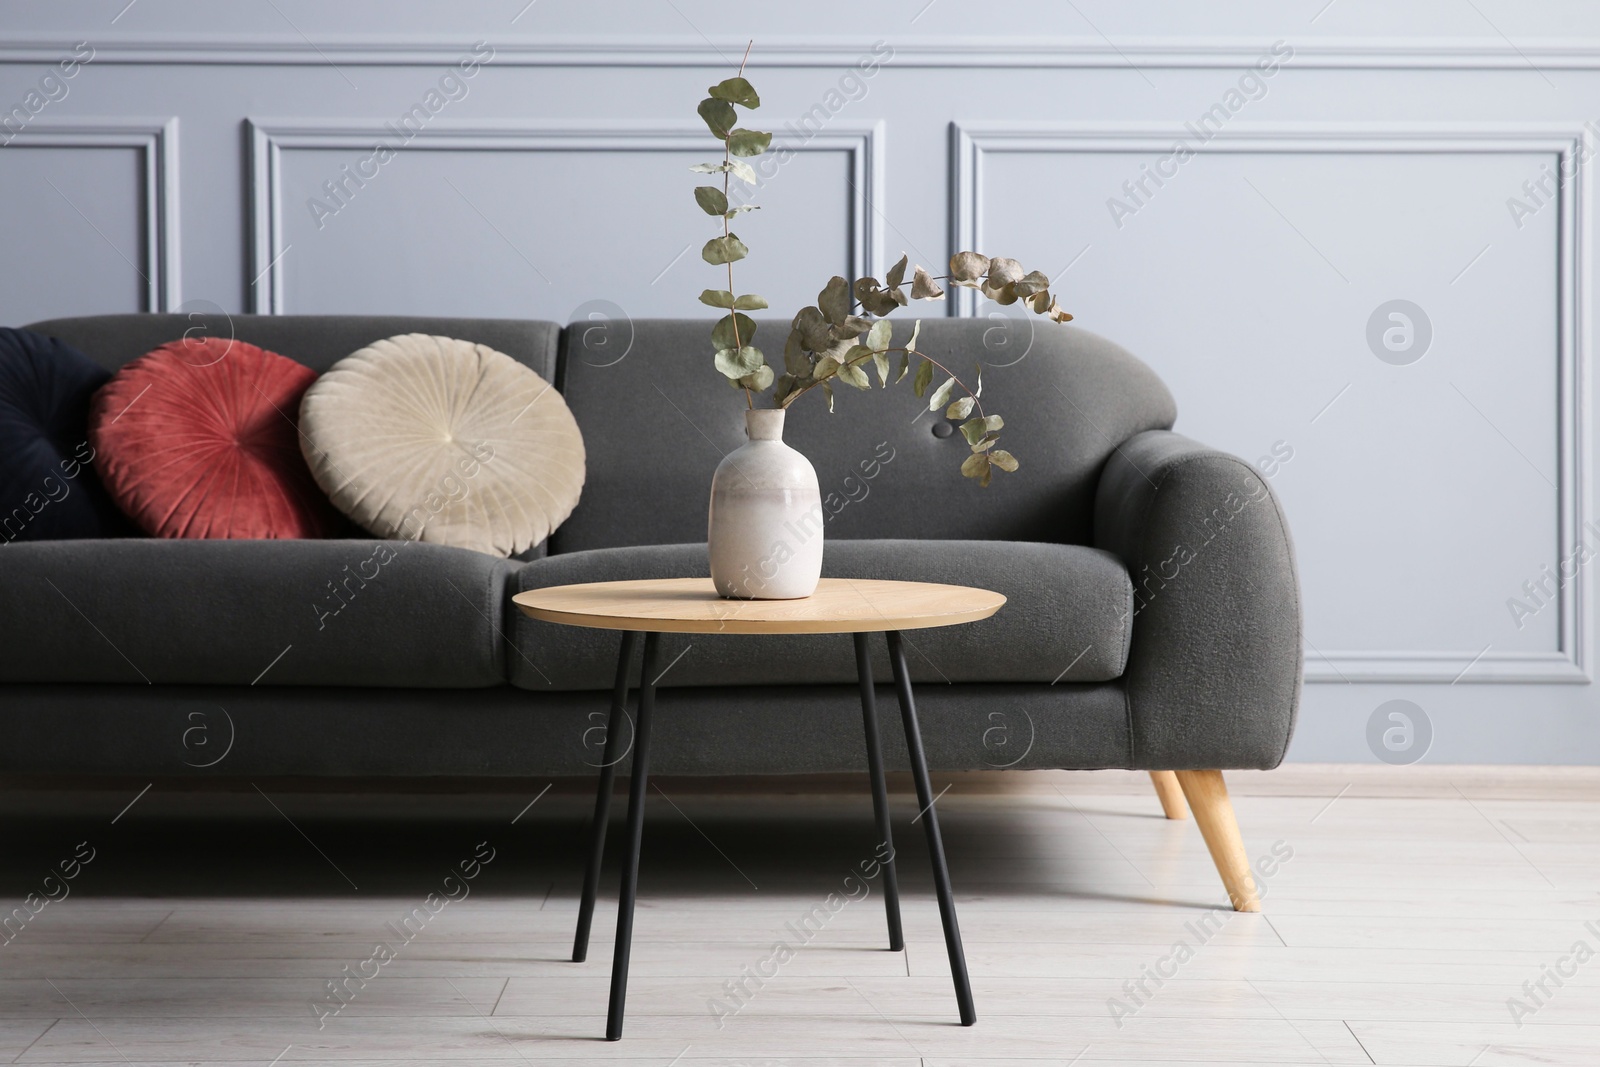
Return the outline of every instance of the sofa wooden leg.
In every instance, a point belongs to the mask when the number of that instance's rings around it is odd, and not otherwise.
[[[1260,906],[1255,885],[1232,805],[1220,770],[1194,770],[1175,772],[1235,910],[1242,912],[1260,912]]]
[[[1184,798],[1182,789],[1173,771],[1151,771],[1149,773],[1165,815],[1168,820],[1183,820],[1189,818],[1189,810]]]

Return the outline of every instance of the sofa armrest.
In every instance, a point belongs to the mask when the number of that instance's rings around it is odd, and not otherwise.
[[[1134,583],[1132,639],[1124,683],[1129,706],[1133,766],[1144,769],[1273,768],[1281,762],[1293,731],[1299,702],[1302,667],[1302,611],[1292,545],[1280,504],[1259,472],[1243,460],[1166,430],[1137,433],[1113,452],[1099,478],[1095,507],[1095,544],[1120,556]]]

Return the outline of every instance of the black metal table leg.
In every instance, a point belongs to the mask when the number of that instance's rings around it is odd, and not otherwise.
[[[911,767],[925,828],[942,922],[962,1025],[971,1026],[976,1020],[976,1016],[934,801],[899,631],[889,631],[886,636],[901,710]]]
[[[629,631],[623,634],[620,645],[612,702],[608,717],[600,775],[591,830],[591,844],[584,882],[572,957],[573,962],[581,963],[586,960],[608,825],[615,774],[615,766],[626,753],[618,753],[620,728],[625,717],[628,692],[628,671],[638,636],[637,632]]]
[[[904,944],[886,783],[882,758],[869,646],[867,633],[859,632],[853,634],[862,706],[868,766],[878,835],[882,847],[887,846],[887,858],[882,859],[881,865],[890,951],[902,951]]]
[[[655,680],[659,633],[646,634],[641,672],[634,748],[630,779],[627,824],[627,842],[619,901],[606,1036],[609,1041],[620,1040],[622,1031],[643,825],[651,725],[655,696]]]

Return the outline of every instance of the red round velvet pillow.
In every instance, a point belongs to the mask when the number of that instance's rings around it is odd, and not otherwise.
[[[99,459],[102,480],[114,501],[149,535],[172,538],[316,538],[332,534],[340,520],[314,482],[299,447],[297,421],[301,397],[317,376],[313,370],[290,359],[237,340],[213,337],[173,341],[125,365],[93,398],[88,432]]]

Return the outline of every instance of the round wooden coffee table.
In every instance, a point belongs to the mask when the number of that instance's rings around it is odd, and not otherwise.
[[[553,623],[622,631],[573,957],[579,963],[586,958],[602,858],[616,763],[623,757],[616,750],[628,698],[628,671],[639,633],[645,634],[630,778],[626,852],[620,894],[606,1036],[609,1041],[621,1038],[637,883],[660,633],[785,634],[853,634],[877,831],[888,854],[882,865],[890,950],[904,949],[887,793],[879,739],[868,634],[885,633],[920,810],[931,857],[935,886],[962,1025],[972,1025],[976,1018],[936,811],[899,631],[979,621],[994,614],[1006,601],[999,593],[970,587],[865,579],[823,579],[813,596],[796,600],[726,600],[717,595],[709,578],[604,582],[522,591],[512,599],[527,616]]]

